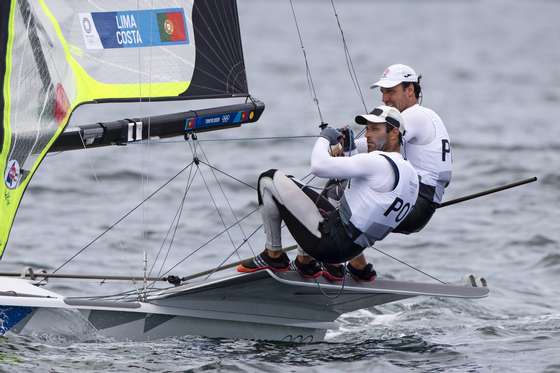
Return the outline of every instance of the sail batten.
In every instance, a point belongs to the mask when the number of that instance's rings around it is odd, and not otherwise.
[[[0,5],[0,83],[3,91],[0,97],[0,169],[3,179],[0,185],[0,258],[3,254],[17,209],[29,181],[44,157],[52,149],[73,147],[65,143],[68,136],[57,142],[74,110],[85,103],[99,103],[186,100],[220,98],[249,97],[236,4],[236,0],[167,0],[149,1],[127,0],[98,0],[94,3],[88,0],[1,0]],[[256,120],[265,106],[242,103],[240,107],[216,111],[171,114],[160,119],[161,133],[166,135],[233,127]],[[129,124],[125,123],[122,129],[92,140],[91,146],[101,146],[128,140],[127,135],[112,137],[118,131],[127,132]],[[89,128],[85,131],[99,132],[99,128]],[[145,136],[138,130],[139,137]]]

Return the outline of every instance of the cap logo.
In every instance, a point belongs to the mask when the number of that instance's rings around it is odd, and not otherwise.
[[[412,76],[412,74],[411,73],[407,73],[403,75],[404,78],[408,78]]]
[[[390,72],[390,69],[388,68],[386,69],[385,70],[382,75],[385,79]]]

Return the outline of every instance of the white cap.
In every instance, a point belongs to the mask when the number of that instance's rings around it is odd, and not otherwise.
[[[394,87],[399,84],[403,82],[418,82],[419,78],[415,71],[410,67],[406,65],[402,64],[395,64],[386,68],[382,75],[380,79],[369,88],[373,88],[372,89],[377,87],[390,88]]]
[[[366,125],[369,123],[386,123],[398,129],[403,136],[406,130],[402,116],[398,109],[386,105],[382,105],[375,108],[370,114],[361,115],[355,116],[355,122],[358,124]]]

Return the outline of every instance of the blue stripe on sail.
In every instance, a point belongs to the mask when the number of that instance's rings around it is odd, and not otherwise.
[[[32,312],[33,309],[29,307],[7,306],[0,306],[0,335],[2,335],[8,331],[16,325]]]

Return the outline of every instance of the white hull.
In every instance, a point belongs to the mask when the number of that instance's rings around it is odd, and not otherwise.
[[[277,273],[262,271],[249,274],[237,274],[209,282],[184,285],[164,290],[143,302],[133,301],[121,302],[68,298],[34,286],[28,280],[0,278],[0,328],[19,334],[46,333],[60,329],[64,335],[67,329],[93,329],[102,335],[122,340],[148,340],[174,336],[195,335],[210,337],[309,342],[322,340],[327,330],[337,328],[335,321],[341,314],[394,301],[421,295],[446,297],[481,298],[488,295],[488,288],[378,280],[374,284],[358,283],[348,278],[344,284],[333,284],[323,280],[304,280],[295,272]]]

